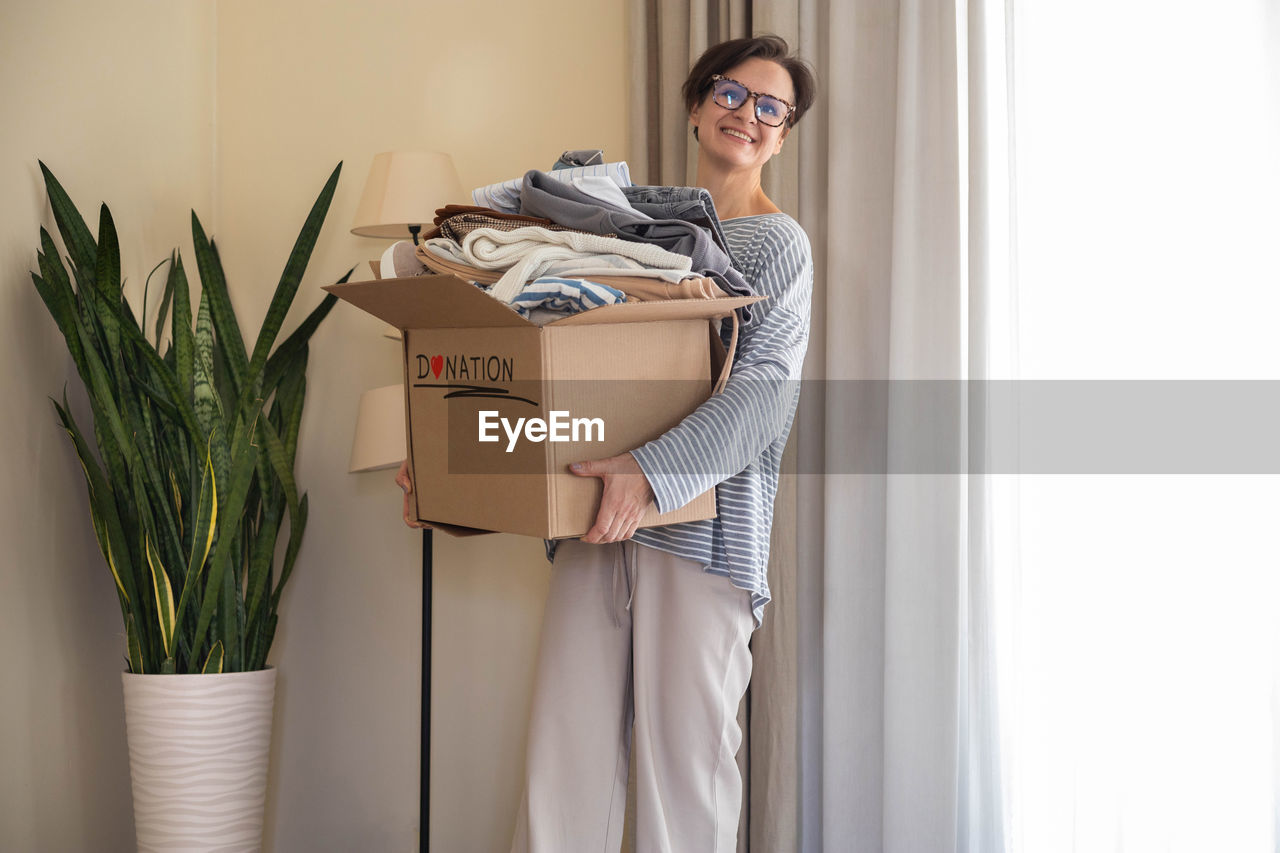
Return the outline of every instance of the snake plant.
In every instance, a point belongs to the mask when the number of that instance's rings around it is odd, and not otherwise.
[[[194,253],[201,289],[194,317],[186,269],[176,250],[152,272],[168,267],[152,331],[147,328],[145,287],[140,319],[124,296],[118,235],[107,205],[102,205],[96,239],[51,171],[41,162],[47,194],[68,257],[70,274],[48,230],[41,228],[35,287],[61,332],[88,395],[93,434],[82,430],[65,399],[53,404],[79,458],[87,483],[92,526],[114,582],[124,620],[128,669],[134,673],[210,673],[263,669],[275,631],[281,594],[297,560],[308,511],[307,495],[298,493],[294,472],[310,338],[337,300],[327,295],[290,336],[274,346],[314,247],[335,190],[341,164],[332,173],[311,210],[293,248],[251,351],[247,349],[236,319],[217,249],[192,211]],[[287,528],[287,545],[276,553]]]

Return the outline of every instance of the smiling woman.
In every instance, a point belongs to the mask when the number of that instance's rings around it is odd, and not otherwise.
[[[743,322],[726,387],[657,439],[618,456],[573,464],[572,472],[604,481],[596,525],[581,539],[548,544],[554,561],[538,663],[527,758],[525,798],[512,851],[617,850],[621,840],[629,761],[637,758],[636,834],[645,849],[735,851],[743,785],[734,758],[743,737],[735,719],[753,667],[748,643],[770,598],[765,570],[782,454],[798,400],[801,368],[808,341],[813,269],[808,238],[795,220],[780,211],[761,188],[762,170],[814,99],[813,74],[778,37],[733,40],[710,48],[691,70],[683,91],[699,149],[696,184],[711,194],[734,265],[756,294],[766,296]],[[639,521],[651,503],[661,512],[676,510],[715,486],[717,518],[637,530]],[[681,193],[693,191],[672,187],[662,191],[673,216]]]

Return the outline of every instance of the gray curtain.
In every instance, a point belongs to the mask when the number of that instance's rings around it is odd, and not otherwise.
[[[819,101],[764,173],[766,192],[807,230],[813,246],[816,278],[806,386],[776,509],[770,579],[775,597],[753,642],[755,666],[748,702],[744,761],[749,781],[740,850],[908,853],[997,853],[1005,849],[991,608],[987,496],[983,478],[963,476],[983,453],[983,400],[965,400],[918,430],[917,411],[901,393],[919,379],[980,379],[986,375],[989,255],[986,251],[986,122],[986,87],[983,15],[1000,10],[999,0],[790,0],[733,3],[632,0],[632,161],[637,181],[681,185],[692,179],[695,149],[678,91],[685,73],[704,47],[726,37],[771,32],[783,36],[818,71]],[[957,467],[918,475],[898,473],[927,444]]]
[[[966,381],[986,379],[992,338],[989,282],[992,265],[1009,261],[991,257],[987,105],[1006,96],[990,88],[984,39],[986,14],[1002,14],[1000,0],[797,0],[802,49],[816,63],[822,84],[820,105],[800,139],[800,220],[813,238],[817,260],[814,325],[805,375],[825,390],[804,396],[798,426],[802,471],[821,475],[801,478],[797,517],[799,533],[800,850],[898,853],[998,853],[1006,849],[995,664],[988,479],[967,472],[985,469],[985,402]],[[920,399],[919,391],[941,388],[943,399]]]
[[[635,182],[683,186],[693,182],[696,163],[696,145],[692,138],[680,92],[688,70],[706,48],[721,41],[746,35],[750,32],[750,0],[629,0],[629,32],[632,90],[630,100],[630,164]]]

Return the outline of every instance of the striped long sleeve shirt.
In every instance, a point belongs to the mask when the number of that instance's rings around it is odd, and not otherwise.
[[[751,604],[757,628],[770,597],[767,570],[771,526],[782,455],[798,403],[802,365],[808,341],[813,274],[811,251],[807,235],[794,219],[781,213],[734,218],[721,224],[736,266],[756,293],[769,298],[753,306],[751,319],[742,328],[731,376],[725,388],[660,437],[632,451],[653,490],[659,511],[678,509],[712,486],[717,486],[717,518],[637,530],[633,541],[701,563],[704,569],[751,593]],[[553,543],[548,543],[548,556],[554,553]]]

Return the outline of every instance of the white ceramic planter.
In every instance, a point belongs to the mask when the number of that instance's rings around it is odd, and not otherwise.
[[[123,675],[124,701],[138,851],[261,850],[276,670],[271,668],[261,671],[207,675]]]

